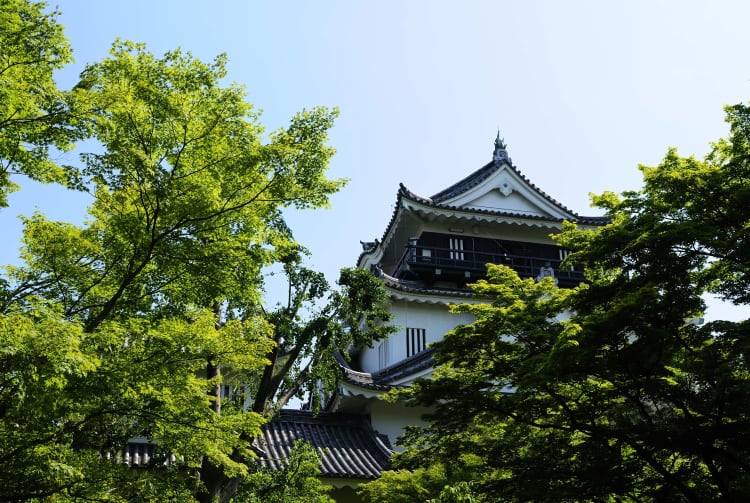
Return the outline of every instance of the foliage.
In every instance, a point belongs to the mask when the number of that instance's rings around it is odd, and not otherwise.
[[[232,501],[246,503],[331,503],[334,501],[326,494],[330,487],[323,484],[318,477],[320,473],[319,465],[320,457],[313,446],[303,441],[298,441],[294,446],[283,470],[261,469],[246,479],[242,486]]]
[[[414,469],[443,465],[450,483],[470,480],[473,492],[504,501],[746,501],[750,492],[748,401],[750,397],[750,375],[747,362],[750,320],[697,323],[705,308],[703,295],[710,291],[735,304],[748,304],[750,203],[750,106],[740,105],[726,107],[730,136],[716,143],[704,160],[681,157],[671,149],[658,167],[641,167],[645,184],[641,190],[594,197],[594,203],[605,210],[610,223],[595,231],[566,223],[556,240],[573,252],[568,261],[585,266],[587,283],[565,291],[550,283],[523,281],[504,266],[488,266],[488,281],[478,283],[474,289],[492,302],[456,308],[474,314],[476,321],[453,331],[434,347],[439,367],[431,381],[421,381],[402,395],[417,404],[434,407],[427,429],[414,429],[402,440],[408,449],[396,457],[396,467]],[[471,472],[465,470],[467,456],[475,461]]]
[[[65,97],[72,110],[87,111],[76,117],[76,131],[88,133],[95,150],[81,155],[83,165],[75,178],[93,197],[88,223],[80,227],[34,215],[25,219],[22,266],[7,267],[0,284],[0,471],[15,480],[0,489],[0,500],[66,499],[229,501],[246,478],[257,475],[253,443],[263,422],[292,397],[301,395],[315,377],[330,383],[335,375],[334,349],[386,333],[375,324],[384,317],[381,286],[361,272],[343,271],[339,291],[331,291],[321,275],[300,267],[301,249],[283,220],[284,208],[321,208],[346,181],[328,179],[325,174],[333,149],[327,145],[327,134],[338,112],[320,107],[297,114],[286,128],[266,135],[241,85],[224,85],[226,57],[220,56],[209,65],[177,49],[157,58],[139,44],[116,41],[108,59],[87,66],[77,87]],[[273,312],[263,311],[261,269],[276,261],[284,261],[290,282],[290,304]],[[128,439],[142,435],[159,447],[149,470],[133,470],[109,460],[118,456]],[[302,470],[283,474],[297,490],[323,491],[311,481],[311,457],[302,447],[294,460]],[[63,55],[70,55],[57,24],[49,37]],[[50,24],[57,14],[44,15],[37,4],[20,5]],[[54,145],[57,137],[39,133],[40,145]],[[327,296],[328,304],[316,311],[310,306]],[[168,456],[174,456],[179,462],[165,465]],[[43,148],[34,154],[46,159]]]
[[[436,463],[424,468],[418,468],[412,471],[403,469],[397,470],[385,471],[380,478],[362,485],[358,489],[358,493],[366,503],[388,502],[397,503],[402,503],[432,501],[440,501],[441,494],[449,488],[446,467],[440,463]]]
[[[271,363],[252,392],[254,399],[252,410],[268,416],[284,406],[291,397],[310,397],[314,409],[319,410],[322,391],[331,394],[339,379],[339,367],[336,357],[337,353],[345,353],[348,347],[370,345],[391,333],[393,328],[385,324],[391,317],[386,308],[386,294],[379,280],[365,270],[346,268],[341,271],[337,290],[332,290],[322,274],[302,267],[298,256],[285,262],[284,271],[289,283],[289,294],[287,302],[266,315],[274,327],[274,348],[266,356]]]
[[[0,461],[0,470],[7,476],[6,483],[0,486],[0,495],[46,496],[59,490],[62,481],[79,478],[76,467],[68,465],[61,459],[65,454],[57,445],[73,442],[65,425],[55,422],[69,406],[68,399],[60,390],[70,385],[71,381],[94,371],[98,366],[98,360],[81,351],[81,331],[79,327],[63,322],[37,309],[35,319],[14,313],[0,316],[0,332],[2,339],[0,350]],[[92,460],[83,458],[83,463]]]
[[[446,486],[441,492],[438,498],[429,501],[428,503],[473,503],[479,501],[473,494],[469,483],[465,482],[460,482],[454,486]]]
[[[224,349],[222,361],[244,371],[257,371],[265,363],[263,359],[251,356],[269,343],[255,329],[237,322],[222,330],[215,329],[212,313],[204,313],[190,323],[167,320],[153,324],[137,319],[123,326],[112,321],[104,330],[87,335],[80,325],[67,320],[43,304],[35,304],[33,313],[14,312],[0,316],[1,354],[0,385],[0,469],[9,479],[0,489],[0,499],[20,500],[60,493],[98,497],[115,489],[126,491],[143,480],[143,475],[126,475],[131,470],[106,459],[118,456],[127,439],[145,434],[158,444],[161,454],[154,457],[155,467],[166,460],[167,452],[183,460],[183,466],[199,466],[203,455],[233,470],[247,470],[230,461],[227,455],[240,446],[235,431],[259,432],[261,420],[257,415],[218,416],[211,411],[205,379],[199,376],[208,348],[219,345]],[[175,469],[158,469],[151,483],[175,478]]]
[[[89,211],[91,220],[85,228],[49,221],[39,214],[25,221],[24,257],[27,267],[10,271],[14,286],[6,302],[21,302],[30,294],[60,301],[68,317],[82,320],[89,333],[106,319],[120,319],[146,312],[164,316],[177,315],[190,306],[210,307],[218,301],[238,310],[256,309],[259,299],[259,270],[272,261],[274,248],[292,240],[281,215],[284,206],[313,207],[327,204],[327,196],[340,188],[344,181],[326,179],[324,173],[333,149],[323,144],[336,113],[321,108],[296,115],[288,129],[274,133],[270,144],[261,144],[261,128],[239,85],[219,86],[226,74],[224,56],[209,65],[174,50],[158,60],[141,45],[117,41],[110,58],[87,67],[82,76],[78,97],[96,111],[89,122],[95,139],[101,143],[105,153],[83,153],[84,174],[95,198]]]
[[[421,502],[436,503],[477,503],[486,500],[474,493],[470,483],[463,481],[449,481],[456,478],[455,474],[449,475],[444,464],[438,462],[424,468],[418,468],[414,470],[395,470],[385,471],[380,478],[359,486],[358,493],[366,503],[376,503],[380,502],[399,503]],[[469,477],[471,473],[471,466],[467,466],[464,476]]]
[[[46,3],[21,0],[0,0],[0,207],[7,206],[7,194],[19,187],[9,178],[14,174],[22,174],[43,182],[58,182],[74,185],[77,179],[75,170],[59,166],[49,159],[49,147],[65,150],[72,148],[72,141],[80,137],[83,132],[76,126],[75,113],[71,110],[69,93],[60,92],[53,79],[53,73],[73,60],[68,40],[63,36],[63,28],[57,21],[59,11],[45,12]]]

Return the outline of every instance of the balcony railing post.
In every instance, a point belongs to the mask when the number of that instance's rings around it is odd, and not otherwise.
[[[403,277],[407,271],[414,275],[414,279],[419,279],[420,273],[434,274],[437,269],[441,269],[441,277],[446,278],[453,276],[464,278],[467,270],[480,275],[486,272],[485,267],[487,263],[501,264],[511,267],[523,278],[534,278],[538,276],[542,267],[551,267],[554,271],[555,276],[565,281],[584,280],[581,271],[560,270],[561,259],[537,256],[521,255],[512,255],[506,252],[490,252],[484,251],[462,250],[460,258],[451,255],[452,248],[447,247],[425,246],[419,244],[418,239],[409,239],[408,243],[393,272],[394,277]]]

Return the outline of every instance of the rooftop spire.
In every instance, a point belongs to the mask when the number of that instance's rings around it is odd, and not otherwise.
[[[511,165],[511,160],[509,157],[506,149],[507,145],[504,141],[504,139],[500,137],[500,132],[498,127],[497,136],[494,143],[495,147],[493,154],[493,161],[498,162],[506,162]]]
[[[505,144],[504,139],[500,137],[500,132],[498,127],[497,136],[495,140],[495,149],[498,150],[502,149],[506,149],[507,145]]]

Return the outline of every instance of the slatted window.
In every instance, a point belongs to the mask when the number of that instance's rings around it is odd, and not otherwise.
[[[449,238],[449,255],[450,259],[455,260],[464,260],[464,240],[461,238]]]
[[[422,328],[406,328],[406,343],[407,357],[414,355],[426,349],[426,329]]]
[[[388,341],[382,341],[378,348],[378,352],[379,368],[385,368],[389,363],[389,354]]]

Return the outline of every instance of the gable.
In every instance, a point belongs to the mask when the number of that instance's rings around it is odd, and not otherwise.
[[[494,163],[494,170],[488,170],[480,181],[453,191],[448,197],[440,198],[440,204],[461,209],[508,212],[537,217],[547,217],[555,220],[564,219],[573,219],[577,216],[545,194],[533,185],[514,168],[506,162]]]
[[[497,189],[481,195],[475,199],[460,205],[462,209],[486,210],[491,211],[499,211],[513,213],[518,213],[527,215],[550,216],[541,208],[532,201],[516,192],[511,192],[507,195]]]

